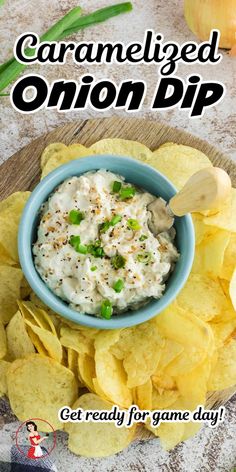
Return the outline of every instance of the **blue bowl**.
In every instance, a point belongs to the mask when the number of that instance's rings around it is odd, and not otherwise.
[[[190,215],[175,219],[176,237],[176,243],[180,256],[173,272],[167,282],[166,289],[162,297],[158,300],[152,300],[147,304],[134,311],[129,311],[120,315],[114,315],[111,319],[107,320],[86,314],[80,313],[70,308],[68,304],[58,297],[48,288],[35,269],[32,251],[32,245],[36,239],[40,208],[43,202],[45,202],[56,187],[69,177],[78,176],[92,170],[105,169],[125,177],[126,181],[137,185],[154,195],[163,197],[167,202],[176,192],[174,186],[161,174],[151,167],[130,158],[108,155],[97,155],[75,160],[58,168],[43,179],[33,191],[25,207],[20,224],[18,240],[18,247],[21,266],[25,276],[32,289],[44,303],[61,316],[79,324],[94,328],[105,329],[122,328],[138,324],[150,319],[165,309],[176,297],[184,285],[190,272],[194,256],[194,230],[192,220]]]

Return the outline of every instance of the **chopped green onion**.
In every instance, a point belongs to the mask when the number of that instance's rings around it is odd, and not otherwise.
[[[122,220],[122,217],[120,215],[116,215],[111,219],[110,224],[112,226],[114,226]]]
[[[150,262],[152,258],[152,254],[149,252],[145,252],[138,254],[137,257],[138,262],[144,263],[146,264]]]
[[[114,292],[120,293],[124,287],[124,281],[121,279],[119,279],[114,283],[113,288],[116,291]]]
[[[83,254],[87,254],[87,246],[83,245],[80,241],[80,236],[71,236],[70,241],[71,246],[76,250],[76,252]]]
[[[101,305],[101,314],[102,318],[109,319],[111,318],[113,310],[111,302],[108,300],[103,300],[102,304]]]
[[[75,209],[73,210],[71,210],[69,214],[69,222],[72,224],[79,225],[84,218],[85,218],[84,213],[81,212]]]
[[[90,270],[93,272],[97,270],[97,266],[92,266]]]
[[[88,250],[87,252],[87,246],[82,244],[79,244],[76,249],[77,252],[83,254],[87,254]]]
[[[134,187],[124,187],[126,188],[121,188],[120,192],[119,192],[121,200],[125,200],[131,198],[135,195],[136,191]]]
[[[141,242],[149,238],[147,237],[149,236],[144,235],[140,235],[142,236],[139,238],[139,242],[140,240]]]
[[[117,254],[111,258],[111,263],[114,269],[119,269],[125,267],[126,259],[122,256],[118,254]]]
[[[119,193],[119,192],[121,188],[121,184],[122,186],[121,182],[117,181],[115,181],[113,182],[112,191],[115,193]]]
[[[99,228],[100,233],[105,233],[110,227],[110,222],[108,221],[106,221],[100,225]]]
[[[81,239],[80,241],[80,236],[76,236],[72,235],[70,238],[70,242],[69,240],[71,246],[75,248],[76,251],[78,246],[79,246]]]
[[[101,242],[100,240],[96,240],[95,243],[91,244],[90,243],[87,247],[87,252],[97,258],[101,258],[104,257],[105,254],[103,248],[101,246]]]
[[[130,228],[130,229],[135,231],[141,229],[141,227],[138,221],[139,220],[133,219],[128,219],[127,224],[128,228]]]

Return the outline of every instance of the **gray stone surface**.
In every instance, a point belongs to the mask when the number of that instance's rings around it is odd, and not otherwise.
[[[60,472],[94,472],[135,471],[212,472],[231,472],[236,465],[236,398],[227,403],[226,421],[218,428],[213,430],[206,427],[193,439],[177,447],[174,451],[167,453],[161,450],[158,439],[147,442],[137,442],[125,451],[113,457],[101,460],[82,459],[75,456],[66,449],[67,436],[63,433],[59,434],[54,460]],[[201,74],[205,80],[215,79],[225,83],[227,90],[226,97],[219,105],[207,111],[201,119],[189,120],[187,113],[175,109],[160,113],[150,111],[149,107],[158,77],[157,72],[158,68],[154,65],[125,65],[81,66],[76,67],[70,62],[63,66],[30,67],[32,71],[45,75],[50,82],[58,78],[77,79],[84,73],[91,72],[98,78],[107,77],[118,83],[124,78],[145,79],[148,86],[148,94],[141,111],[132,116],[159,120],[197,135],[215,145],[236,160],[236,59],[231,58],[223,51],[223,59],[220,65],[215,66],[209,65],[179,65],[178,76],[185,77],[193,72]],[[157,32],[162,32],[167,40],[175,40],[181,43],[194,38],[184,22],[182,0],[134,0],[134,13],[114,19],[107,23],[82,32],[76,36],[77,40],[122,40],[127,43],[133,40],[142,40],[146,28],[152,28]],[[5,5],[0,11],[0,63],[11,55],[14,41],[17,35],[24,31],[33,31],[41,33],[70,8],[78,4],[78,0],[6,0]],[[75,119],[102,116],[90,109],[76,113],[60,114],[55,111],[42,111],[31,116],[21,115],[12,109],[7,98],[0,98],[0,163],[33,139],[54,128]],[[11,436],[17,428],[17,424],[6,408],[1,405],[0,416],[0,440],[1,460],[6,456],[12,441]],[[114,3],[114,0],[83,0],[82,5],[86,11]],[[105,115],[112,116],[112,110]]]

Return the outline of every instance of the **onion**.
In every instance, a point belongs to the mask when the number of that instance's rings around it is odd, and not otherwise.
[[[229,49],[236,45],[236,0],[185,0],[184,9],[186,22],[193,33],[200,39],[204,41],[208,39],[212,29],[219,29],[221,34],[219,47]]]

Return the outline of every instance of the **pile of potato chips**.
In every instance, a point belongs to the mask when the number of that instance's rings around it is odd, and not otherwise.
[[[236,383],[236,189],[232,189],[231,197],[217,213],[193,214],[196,234],[196,253],[192,271],[186,284],[179,296],[167,309],[155,318],[138,326],[119,330],[103,331],[88,328],[66,321],[46,307],[30,289],[20,269],[17,248],[17,234],[19,219],[30,192],[17,192],[0,203],[0,395],[8,395],[12,410],[21,421],[36,417],[44,418],[58,429],[65,429],[68,433],[68,447],[72,452],[89,457],[99,457],[113,454],[123,449],[132,441],[140,427],[117,428],[111,423],[61,423],[58,419],[58,410],[65,405],[87,409],[110,409],[114,403],[125,409],[136,403],[140,409],[194,409],[200,404],[204,406],[208,392],[222,390]],[[199,170],[212,165],[206,155],[188,146],[167,143],[152,153],[144,144],[117,139],[106,139],[94,144],[89,148],[76,144],[69,146],[59,143],[49,145],[42,154],[42,178],[57,167],[74,159],[88,155],[108,153],[129,156],[143,161],[160,171],[170,179],[177,188],[181,189],[190,176]],[[149,424],[144,425],[160,438],[163,445],[167,450],[195,434],[200,427],[200,423],[162,423],[158,428],[151,428]]]

